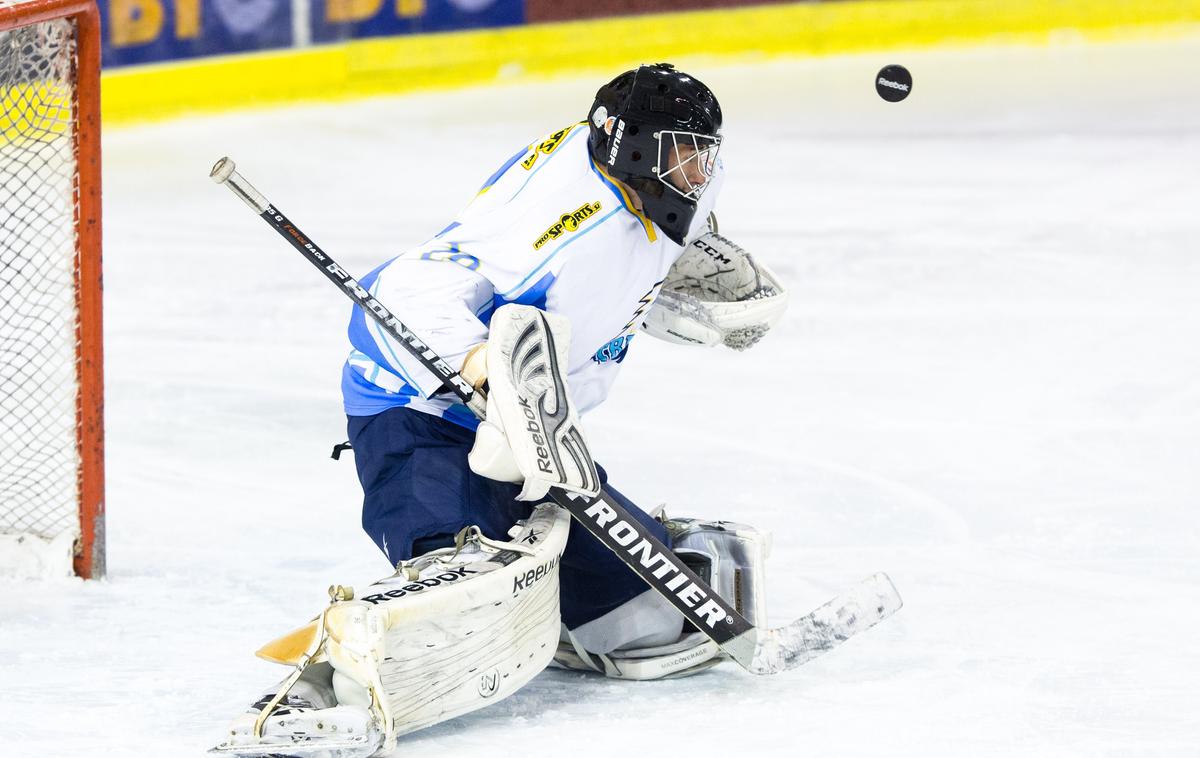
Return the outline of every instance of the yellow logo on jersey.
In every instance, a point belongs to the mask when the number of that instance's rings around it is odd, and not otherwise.
[[[562,214],[557,222],[548,228],[533,244],[535,251],[550,241],[557,239],[567,233],[577,230],[584,221],[598,212],[601,208],[600,201],[586,203],[572,213]]]
[[[534,148],[530,154],[521,161],[521,166],[526,170],[530,170],[534,165],[540,154],[550,154],[561,145],[564,139],[575,125],[569,127],[554,133]]]

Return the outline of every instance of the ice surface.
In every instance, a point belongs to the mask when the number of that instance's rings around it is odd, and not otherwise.
[[[907,603],[899,615],[795,673],[762,679],[726,665],[695,679],[637,684],[548,671],[507,702],[402,739],[397,755],[458,755],[498,750],[534,757],[680,754],[879,756],[1195,755],[1198,748],[1200,424],[1200,131],[1199,36],[1191,39],[837,57],[797,62],[690,66],[719,92],[728,118],[722,230],[767,261],[792,285],[793,309],[754,351],[695,351],[638,337],[610,402],[587,419],[595,450],[621,489],[648,507],[667,500],[675,514],[731,518],[776,532],[769,581],[771,623],[786,623],[876,570],[888,570]],[[364,585],[386,572],[386,562],[360,530],[353,462],[328,460],[329,447],[344,436],[338,389],[349,303],[207,173],[222,154],[345,266],[359,273],[438,230],[503,159],[537,135],[580,118],[600,77],[180,121],[108,132],[105,147],[109,581],[0,582],[0,708],[3,756],[191,756],[217,741],[227,719],[285,671],[251,657],[256,646],[314,616],[331,582]],[[916,80],[909,100],[887,105],[874,94],[873,73],[893,61],[908,65]]]

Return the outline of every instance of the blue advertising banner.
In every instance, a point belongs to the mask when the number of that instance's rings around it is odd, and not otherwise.
[[[212,55],[290,47],[293,43],[292,0],[98,0],[102,16],[102,66],[107,67],[182,59]]]
[[[330,43],[360,38],[516,25],[524,22],[524,0],[99,0],[103,33],[103,65],[107,68],[135,64],[177,60],[205,56],[306,46],[315,43]]]
[[[355,38],[431,32],[512,25],[524,22],[524,0],[343,0],[339,2],[319,2],[313,3],[312,36],[313,42],[329,42]]]

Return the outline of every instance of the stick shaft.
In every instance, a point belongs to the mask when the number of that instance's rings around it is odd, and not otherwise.
[[[210,177],[228,187],[289,243],[382,327],[387,334],[397,341],[466,405],[481,416],[483,407],[482,398],[466,380],[397,318],[353,277],[289,220],[237,172],[232,161],[225,157],[214,168]]]

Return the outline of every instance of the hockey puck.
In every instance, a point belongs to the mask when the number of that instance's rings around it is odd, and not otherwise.
[[[890,102],[898,102],[904,99],[910,94],[912,86],[912,76],[906,68],[900,65],[892,64],[881,69],[876,77],[875,83],[876,91],[883,100]]]

